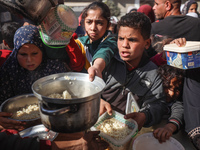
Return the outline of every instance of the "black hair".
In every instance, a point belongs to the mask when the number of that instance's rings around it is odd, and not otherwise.
[[[168,44],[174,39],[172,37],[168,36],[164,36],[156,34],[155,35],[153,34],[150,36],[151,40],[151,45],[154,50],[158,53],[164,52],[163,51],[163,49],[164,45]]]
[[[93,9],[91,10],[95,10],[99,8],[101,9],[102,15],[107,21],[107,26],[109,26],[110,19],[111,15],[109,7],[104,3],[102,2],[94,2],[90,4],[86,7],[84,9],[82,12],[82,21],[80,22],[83,22],[87,16],[88,10]]]
[[[121,17],[120,22],[119,20],[118,25],[117,27],[118,31],[121,26],[126,27],[128,27],[140,30],[141,34],[145,40],[150,38],[151,26],[151,22],[149,18],[149,16],[148,18],[145,14],[138,12],[132,12],[134,13],[129,13]]]
[[[5,40],[6,43],[8,44],[9,48],[13,49],[14,47],[14,43],[13,41],[16,30],[20,27],[20,24],[16,22],[7,22],[9,23],[5,23],[1,28],[2,39]]]
[[[163,85],[163,88],[166,89],[170,88],[170,84],[171,80],[175,78],[175,76],[177,80],[176,81],[178,84],[179,82],[179,87],[176,87],[176,91],[177,89],[181,94],[183,90],[183,85],[185,73],[185,71],[181,69],[173,67],[174,66],[170,66],[166,64],[164,65],[159,66],[158,71],[158,73],[161,77]],[[181,95],[180,96],[181,98]]]

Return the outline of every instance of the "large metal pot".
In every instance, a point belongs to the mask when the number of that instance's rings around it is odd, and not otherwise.
[[[88,129],[95,124],[98,119],[99,115],[100,99],[101,93],[105,86],[104,80],[96,76],[93,82],[89,81],[89,78],[88,74],[82,73],[76,73],[70,72],[68,73],[63,73],[55,74],[41,78],[33,83],[32,88],[34,95],[39,99],[39,103],[41,120],[45,127],[56,132],[69,133],[80,132]],[[69,92],[73,99],[57,99],[49,98],[48,96],[53,93],[61,93],[66,90]]]
[[[10,11],[13,13],[18,13],[30,19],[36,23],[38,23],[40,24],[47,14],[51,8],[57,5],[58,4],[58,0],[11,0],[0,0],[0,5],[4,6],[5,7]]]

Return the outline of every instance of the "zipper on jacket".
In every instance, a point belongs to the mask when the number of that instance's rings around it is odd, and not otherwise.
[[[125,95],[125,88],[127,87],[123,86],[122,93],[122,95]]]

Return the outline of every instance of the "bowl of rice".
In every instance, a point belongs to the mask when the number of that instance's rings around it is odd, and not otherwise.
[[[33,95],[35,94],[23,94],[25,95],[20,95],[10,98],[6,100],[1,104],[0,111],[3,112],[8,112],[14,114],[9,118],[11,119],[24,122],[28,122],[27,123],[26,127],[35,126],[33,125],[41,124],[39,109],[38,104],[38,99]]]
[[[116,111],[112,111],[112,115],[110,115],[106,112],[102,115],[99,118],[96,124],[92,127],[91,128],[92,131],[100,131],[100,134],[99,134],[103,139],[109,143],[110,147],[114,150],[123,150],[128,149],[129,145],[129,144],[133,138],[137,134],[138,126],[136,121],[132,119],[127,119],[129,120],[124,119],[124,115]]]

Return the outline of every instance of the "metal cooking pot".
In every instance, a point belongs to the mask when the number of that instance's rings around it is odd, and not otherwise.
[[[41,78],[33,83],[32,88],[34,95],[39,99],[39,103],[41,120],[45,127],[56,132],[69,133],[80,132],[88,129],[95,124],[99,117],[100,97],[105,85],[104,81],[100,77],[95,77],[93,82],[89,81],[89,75],[84,73],[77,73],[70,72],[66,73],[62,73],[50,75],[45,77]],[[73,99],[56,99],[47,97],[51,94],[56,93],[62,94],[61,93],[66,90],[69,92]]]
[[[11,0],[0,0],[0,5],[4,6],[5,7],[10,11],[13,13],[17,13],[22,15],[30,19],[36,23],[38,23],[40,24],[47,14],[51,8],[57,5],[58,4],[58,0]]]
[[[7,112],[12,113],[16,112],[22,108],[26,107],[28,105],[34,104],[38,104],[38,101],[37,97],[34,96],[34,94],[22,94],[24,95],[20,95],[13,97],[12,97],[6,100],[2,103],[0,108],[0,112]],[[12,120],[22,121],[27,123],[25,127],[26,128],[39,124],[41,124],[41,122],[40,118],[41,117],[27,120],[20,120],[14,119]]]

